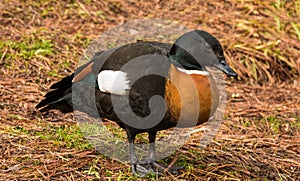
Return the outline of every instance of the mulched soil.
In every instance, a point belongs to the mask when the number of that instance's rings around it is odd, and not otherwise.
[[[0,70],[0,180],[104,180],[124,178],[131,174],[128,166],[105,157],[91,148],[83,149],[68,147],[67,143],[56,144],[55,140],[45,139],[35,133],[50,130],[64,125],[71,126],[76,124],[71,114],[67,115],[56,112],[43,115],[34,109],[35,104],[40,100],[50,85],[62,77],[71,73],[74,69],[79,58],[91,39],[97,38],[100,33],[124,22],[138,18],[162,18],[176,20],[190,28],[207,30],[218,37],[225,48],[226,58],[235,68],[241,79],[228,81],[228,102],[226,110],[226,117],[216,137],[207,147],[200,149],[197,145],[197,133],[179,150],[167,159],[171,163],[186,161],[188,165],[177,175],[167,174],[158,179],[166,180],[300,180],[300,81],[299,74],[300,66],[299,39],[292,33],[292,26],[286,22],[292,21],[299,22],[299,16],[292,14],[288,17],[285,13],[290,11],[291,3],[285,3],[286,7],[279,10],[274,8],[267,12],[264,7],[273,5],[271,1],[249,1],[244,4],[231,0],[221,2],[217,1],[123,1],[116,0],[91,2],[87,1],[62,2],[48,1],[42,3],[11,0],[0,4],[0,41],[25,42],[29,45],[39,39],[51,40],[55,53],[43,56],[21,57],[22,51],[9,44],[1,45]],[[274,16],[281,18],[281,22],[286,25],[284,30],[276,32]],[[250,61],[257,63],[257,70],[251,72],[244,61],[245,57]],[[279,55],[271,53],[280,50]],[[267,56],[262,52],[267,51]]]

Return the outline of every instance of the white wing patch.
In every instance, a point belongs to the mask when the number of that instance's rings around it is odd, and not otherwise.
[[[188,70],[177,67],[178,70],[187,74],[192,74],[205,75],[209,75],[209,72],[207,71],[193,70]]]
[[[126,73],[121,71],[103,70],[98,75],[98,83],[100,91],[113,94],[120,95],[125,95],[127,90],[130,88],[129,85],[129,80],[127,79],[127,75]]]

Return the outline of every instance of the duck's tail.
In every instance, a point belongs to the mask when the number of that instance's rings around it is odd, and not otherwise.
[[[66,77],[51,86],[50,89],[54,89],[53,90],[47,93],[44,97],[44,99],[37,104],[36,107],[39,111],[44,112],[53,109],[57,109],[64,113],[72,112],[73,111],[72,98],[72,82],[74,75],[74,74],[71,75]]]

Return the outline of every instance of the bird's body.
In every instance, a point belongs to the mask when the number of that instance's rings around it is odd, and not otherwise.
[[[181,42],[185,35],[179,39],[180,44],[176,45],[167,44],[156,42],[140,42],[116,48],[103,52],[99,52],[86,64],[78,68],[72,75],[51,86],[54,90],[46,94],[44,99],[36,106],[43,111],[47,111],[51,109],[58,109],[64,112],[71,112],[75,109],[86,113],[91,116],[105,118],[114,121],[126,131],[129,143],[132,168],[134,173],[137,173],[136,166],[139,162],[134,151],[134,139],[137,133],[149,132],[149,153],[148,164],[156,162],[155,151],[155,136],[158,131],[168,129],[174,127],[190,127],[205,123],[216,109],[217,103],[213,96],[215,88],[209,78],[204,66],[209,65],[213,62],[196,62],[195,57],[200,56],[197,53],[193,55],[193,49],[185,51],[186,49]],[[197,30],[196,35],[200,36],[202,43],[207,42],[213,50],[216,57],[216,64],[221,61],[225,62],[225,69],[219,68],[230,76],[237,76],[228,66],[224,59],[220,60],[218,56],[223,56],[222,47],[221,50],[210,45],[211,40],[204,37],[211,35],[205,32]],[[156,95],[163,99],[163,103],[158,99],[152,100]],[[193,38],[191,41],[200,41]],[[216,43],[214,38],[212,43]],[[180,50],[181,54],[177,55]]]

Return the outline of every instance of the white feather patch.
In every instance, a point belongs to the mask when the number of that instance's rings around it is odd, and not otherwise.
[[[187,74],[192,74],[205,75],[209,75],[209,72],[207,71],[193,70],[188,70],[177,67],[178,70]]]
[[[127,90],[130,88],[129,85],[129,80],[127,79],[127,75],[126,73],[121,71],[103,70],[98,75],[98,83],[100,91],[113,94],[120,95],[125,95]]]

